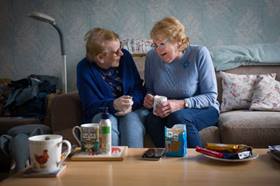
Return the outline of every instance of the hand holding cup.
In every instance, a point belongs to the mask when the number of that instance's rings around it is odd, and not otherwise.
[[[133,103],[132,97],[127,95],[124,95],[120,97],[116,99],[115,99],[113,103],[115,110],[119,111],[121,113],[127,113],[131,111]]]
[[[153,107],[153,113],[154,115],[158,115],[157,112],[159,106],[163,104],[163,103],[167,101],[167,97],[163,96],[156,95],[154,96]]]

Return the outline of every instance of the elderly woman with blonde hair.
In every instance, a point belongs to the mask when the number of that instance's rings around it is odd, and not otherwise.
[[[145,85],[147,93],[144,99],[144,106],[149,109],[153,108],[154,96],[157,95],[164,96],[169,99],[156,107],[154,111],[150,113],[146,121],[146,129],[157,147],[164,147],[164,131],[165,127],[171,127],[177,124],[185,124],[187,131],[187,139],[188,147],[203,146],[199,135],[199,131],[204,128],[211,126],[216,125],[219,117],[219,104],[217,100],[217,89],[215,73],[211,57],[207,48],[202,46],[191,45],[189,39],[186,35],[184,26],[179,20],[174,17],[166,17],[155,24],[151,30],[150,35],[153,41],[153,48],[147,55],[145,65]]]

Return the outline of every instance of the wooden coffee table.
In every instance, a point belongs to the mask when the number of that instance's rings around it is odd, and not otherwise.
[[[67,167],[63,174],[56,178],[23,178],[18,176],[14,176],[7,179],[0,183],[0,185],[7,186],[49,186],[54,185],[58,186],[62,185],[67,186],[108,186],[112,185],[117,186],[144,186],[149,185],[158,186],[171,185],[169,186],[180,185],[210,185],[217,186],[221,185],[232,186],[242,185],[246,186],[250,185],[259,186],[280,185],[280,163],[271,158],[266,149],[254,149],[260,156],[255,160],[239,163],[222,162],[206,158],[192,149],[188,149],[188,156],[185,158],[164,158],[159,161],[151,161],[141,160],[141,156],[145,149],[129,149],[126,158],[122,161],[66,161]]]

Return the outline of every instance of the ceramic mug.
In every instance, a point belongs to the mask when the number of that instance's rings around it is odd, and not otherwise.
[[[71,151],[71,143],[67,140],[63,140],[63,137],[60,135],[50,134],[46,134],[48,135],[39,135],[33,136],[28,138],[29,144],[29,150],[31,162],[32,169],[37,172],[43,172],[50,173],[58,171],[64,161],[70,153]],[[67,148],[63,153],[62,151],[62,144],[66,144]]]
[[[90,153],[94,154],[98,154],[99,152],[99,124],[97,123],[87,123],[85,124],[81,124],[83,125],[73,127],[72,132],[74,137],[80,146],[81,147],[81,151]]]
[[[154,96],[153,109],[153,113],[155,114],[156,107],[160,104],[166,101],[167,101],[167,97],[163,96],[156,95]]]

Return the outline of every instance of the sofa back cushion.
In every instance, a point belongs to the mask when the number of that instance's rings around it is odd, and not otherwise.
[[[67,94],[63,94],[54,96],[51,101],[50,108],[50,119],[51,127],[54,132],[63,130],[69,128],[71,128],[77,125],[80,125],[82,120],[82,109],[79,96],[77,92],[76,91]]]

